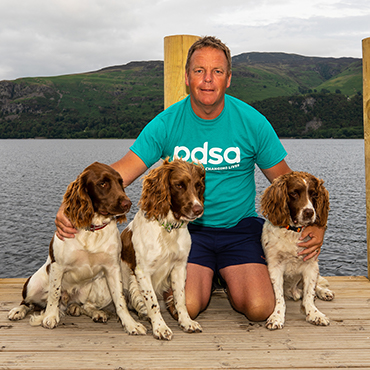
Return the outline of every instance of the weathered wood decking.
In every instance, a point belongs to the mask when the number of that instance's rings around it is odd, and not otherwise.
[[[165,311],[163,316],[175,334],[171,342],[155,340],[150,333],[146,336],[130,336],[123,331],[121,325],[113,318],[106,324],[93,323],[88,317],[63,317],[59,327],[53,330],[30,326],[27,319],[17,322],[10,322],[7,318],[8,310],[19,303],[23,279],[0,279],[0,369],[175,369],[218,369],[222,368],[255,369],[318,369],[337,368],[370,369],[370,281],[364,277],[329,277],[330,285],[337,295],[333,302],[317,302],[318,307],[331,318],[330,327],[316,327],[306,322],[304,315],[300,313],[300,303],[289,301],[287,307],[287,321],[284,330],[268,331],[262,323],[251,323],[242,316],[231,309],[224,292],[214,292],[209,308],[197,318],[203,327],[203,333],[195,334],[186,334],[179,329],[176,322]]]

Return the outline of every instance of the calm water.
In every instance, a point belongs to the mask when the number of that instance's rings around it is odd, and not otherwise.
[[[133,140],[0,140],[0,170],[2,181],[0,200],[2,219],[0,223],[0,277],[26,277],[35,272],[47,257],[49,243],[55,229],[54,219],[67,186],[86,167],[95,160],[109,164],[121,158],[127,151]],[[320,270],[323,275],[367,275],[366,232],[365,178],[364,169],[364,140],[281,140],[288,153],[287,162],[293,170],[305,170],[325,180],[325,184],[330,193],[331,208],[324,246],[320,258]],[[137,209],[136,205],[140,197],[141,184],[138,179],[126,191],[134,204],[127,220],[132,219]],[[261,193],[269,184],[258,169],[256,171],[257,193]]]

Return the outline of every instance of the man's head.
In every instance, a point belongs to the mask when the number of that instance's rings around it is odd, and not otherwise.
[[[190,65],[190,61],[192,56],[196,50],[206,47],[209,47],[220,50],[224,53],[227,61],[227,72],[229,76],[231,73],[231,67],[232,63],[231,58],[231,54],[229,48],[220,40],[215,37],[211,36],[205,36],[196,41],[189,49],[186,62],[185,69],[186,73],[189,74]]]
[[[188,59],[186,64],[185,79],[185,84],[189,87],[191,104],[193,110],[196,115],[203,119],[214,119],[221,113],[224,107],[225,93],[231,82],[231,62],[230,51],[221,41],[214,37],[204,37],[193,44],[190,48],[188,54]]]

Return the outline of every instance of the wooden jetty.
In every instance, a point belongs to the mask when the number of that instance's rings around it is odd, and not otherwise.
[[[335,299],[330,302],[317,301],[317,306],[332,320],[329,327],[316,327],[306,322],[305,317],[300,311],[300,302],[288,301],[286,324],[283,330],[270,331],[265,328],[263,323],[252,323],[231,308],[225,293],[221,291],[214,292],[208,309],[199,315],[198,320],[203,328],[203,333],[191,334],[182,332],[176,323],[162,307],[165,319],[175,334],[170,342],[153,339],[148,321],[144,323],[148,329],[147,336],[129,336],[113,314],[107,324],[95,323],[86,316],[76,317],[64,316],[57,328],[50,330],[39,327],[31,327],[27,319],[13,323],[7,319],[8,311],[20,303],[22,287],[25,279],[0,279],[0,369],[61,369],[75,370],[94,369],[299,369],[370,369],[370,281],[365,277],[338,277],[328,277],[331,287],[336,293]],[[168,64],[175,65],[174,70],[166,73],[166,89],[175,86],[175,90],[167,95],[166,106],[174,102],[168,98],[181,99],[187,91],[179,71],[183,71],[185,51],[195,36],[181,36],[175,39],[170,38],[165,41],[166,46],[178,51],[165,51],[165,55],[174,59]],[[364,62],[364,111],[366,172],[368,235],[368,266],[370,270],[370,81],[370,38],[363,40]],[[166,63],[165,70],[171,68]]]
[[[164,318],[175,334],[172,341],[161,341],[154,339],[148,322],[143,322],[149,330],[147,336],[131,336],[125,333],[120,323],[113,316],[106,324],[96,323],[86,316],[76,317],[64,316],[57,328],[51,330],[40,327],[31,327],[27,319],[13,323],[7,319],[7,311],[20,303],[23,279],[0,279],[0,369],[116,369],[321,369],[335,369],[339,368],[360,369],[370,369],[370,281],[365,277],[329,277],[330,286],[337,294],[332,302],[317,301],[317,306],[332,320],[329,327],[317,327],[306,322],[305,317],[300,311],[300,302],[288,301],[286,326],[282,330],[270,331],[264,327],[264,323],[253,323],[232,309],[224,292],[216,291],[207,310],[199,315],[198,320],[203,328],[203,332],[195,334],[184,333],[164,309]]]

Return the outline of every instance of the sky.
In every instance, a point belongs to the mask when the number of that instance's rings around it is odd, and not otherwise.
[[[218,37],[230,48],[232,56],[248,52],[281,52],[320,57],[362,57],[362,39],[370,37],[370,0],[177,0],[0,0],[0,80],[12,80],[22,77],[53,76],[93,71],[110,66],[121,65],[134,61],[163,60],[163,43],[166,36],[185,34],[204,36],[208,35]]]

